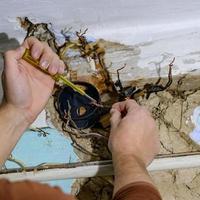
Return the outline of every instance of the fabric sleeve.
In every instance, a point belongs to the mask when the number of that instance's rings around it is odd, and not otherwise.
[[[158,191],[152,184],[145,182],[134,182],[136,183],[131,183],[121,188],[115,195],[113,199],[114,200],[160,200],[162,199]]]
[[[0,200],[26,200],[24,199],[33,200],[75,200],[75,198],[73,196],[69,195],[63,193],[59,187],[51,187],[46,184],[42,184],[30,181],[26,181],[16,182],[12,183],[7,180],[3,179],[1,180],[0,181]]]

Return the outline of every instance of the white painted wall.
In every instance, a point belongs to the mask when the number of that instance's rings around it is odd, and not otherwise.
[[[151,1],[143,0],[103,0],[99,1],[95,0],[58,0],[54,1],[42,0],[1,0],[0,5],[0,31],[5,32],[11,37],[16,37],[21,41],[24,37],[24,33],[19,27],[16,21],[16,16],[27,16],[36,22],[52,22],[59,31],[61,28],[73,26],[76,30],[82,28],[89,28],[88,34],[98,38],[102,38],[130,45],[138,44],[141,52],[137,61],[131,63],[138,64],[131,67],[147,68],[155,71],[156,64],[162,61],[161,65],[166,66],[175,55],[176,59],[176,65],[173,72],[175,74],[182,72],[186,72],[195,69],[200,69],[200,0],[155,0]],[[133,79],[136,75],[138,78],[137,72],[132,72],[126,79]],[[163,56],[167,58],[162,62]],[[140,71],[139,75],[143,76]],[[165,75],[168,70],[165,70]]]
[[[198,30],[200,27],[200,0],[194,0],[190,1],[186,0],[156,0],[152,1],[142,0],[102,0],[100,1],[94,0],[19,0],[1,0],[0,5],[0,30],[8,32],[10,36],[13,36],[18,38],[22,38],[21,32],[16,27],[15,20],[16,16],[31,16],[31,18],[40,21],[48,21],[56,24],[59,29],[64,27],[67,25],[77,27],[89,27],[91,35],[102,38],[119,41],[123,43],[134,44],[143,41],[150,41],[164,36],[163,33],[169,33],[185,31],[189,32]]]

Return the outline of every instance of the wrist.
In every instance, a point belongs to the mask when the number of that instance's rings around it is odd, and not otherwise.
[[[147,150],[146,149],[142,150],[141,148],[137,148],[137,146],[133,146],[131,147],[127,145],[122,147],[123,146],[117,145],[119,146],[118,148],[114,148],[111,150],[113,159],[114,158],[117,157],[117,158],[122,157],[126,157],[133,158],[145,164],[145,166],[148,166],[152,161],[156,154],[151,153],[151,151],[147,152]]]
[[[0,141],[2,141],[2,143],[0,146],[0,168],[6,160],[10,154],[12,150],[26,129],[29,125],[25,119],[24,115],[14,107],[4,102],[4,104],[0,105],[0,131],[1,129],[0,136]]]
[[[7,103],[5,103],[0,106],[0,111],[2,116],[15,127],[23,130],[24,128],[24,130],[29,127],[30,124],[26,118],[25,114],[23,112],[12,105]]]
[[[133,153],[125,152],[113,152],[112,155],[113,163],[118,165],[122,165],[123,163],[127,163],[127,164],[131,163],[132,166],[132,163],[136,163],[135,164],[140,166],[142,168],[146,169],[146,167],[145,163],[142,158],[141,158]]]
[[[121,153],[117,155],[115,154],[113,154],[113,164],[115,177],[114,188],[114,194],[121,188],[131,183],[138,182],[144,182],[151,183],[152,185],[152,181],[148,173],[144,162],[138,157],[132,154],[127,154],[123,153],[122,155]]]
[[[114,137],[116,138],[110,138],[109,144],[109,148],[111,152],[113,157],[118,156],[116,157],[123,156],[128,156],[126,155],[133,157],[139,157],[136,155],[140,155],[141,156],[139,152],[140,150],[141,149],[137,148],[137,144],[135,145],[134,143],[130,143],[130,139],[126,138],[120,138]],[[125,133],[121,133],[119,134],[123,134]]]

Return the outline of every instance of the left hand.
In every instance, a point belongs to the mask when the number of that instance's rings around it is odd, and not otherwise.
[[[134,100],[128,100],[116,103],[112,106],[111,113],[111,131],[109,141],[109,149],[111,150],[113,157],[116,156],[118,160],[119,156],[126,158],[130,157],[134,157],[146,166],[150,164],[159,151],[159,136],[155,121],[152,117],[150,113],[147,109],[143,107],[138,105]]]
[[[40,68],[47,69],[49,73],[53,75],[57,73],[63,73],[65,66],[63,62],[59,58],[51,49],[48,44],[40,41],[33,37],[28,37],[24,42],[18,49],[5,52],[4,64],[5,63],[3,75],[3,84],[5,96],[4,105],[6,107],[8,107],[14,110],[19,114],[24,117],[28,124],[30,124],[34,121],[38,114],[42,111],[46,104],[53,90],[54,84],[54,80],[48,75],[37,69],[22,59],[22,56],[26,48],[30,49],[32,57],[36,59],[40,59]]]

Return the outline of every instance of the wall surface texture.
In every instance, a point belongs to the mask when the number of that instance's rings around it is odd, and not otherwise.
[[[117,0],[116,1],[110,0],[95,1],[93,0],[75,0],[71,1],[59,0],[55,1],[47,0],[37,0],[33,1],[27,0],[19,0],[21,1],[13,0],[2,0],[0,3],[0,18],[1,30],[7,32],[10,37],[16,37],[22,39],[22,33],[17,29],[15,17],[20,16],[30,16],[32,19],[51,22],[59,28],[62,28],[66,26],[72,26],[78,28],[88,27],[91,35],[100,38],[117,41],[128,44],[134,44],[140,42],[149,41],[149,42],[159,38],[168,36],[174,32],[181,33],[185,31],[189,32],[198,30],[200,26],[200,15],[199,11],[200,3],[198,0],[194,0],[191,2],[187,0],[156,0],[152,1],[140,0],[129,1]]]
[[[8,49],[16,48],[24,39],[25,33],[20,27],[16,17],[23,17],[27,16],[33,22],[39,22],[52,23],[52,27],[58,32],[62,29],[72,27],[73,31],[88,28],[87,34],[97,39],[104,39],[107,46],[106,51],[106,61],[107,67],[112,61],[112,65],[109,69],[113,78],[116,78],[116,69],[123,66],[126,62],[127,66],[123,71],[121,78],[124,81],[128,81],[141,78],[154,77],[158,76],[158,70],[161,66],[161,76],[166,76],[168,72],[168,64],[176,57],[173,69],[173,75],[186,73],[191,71],[197,73],[200,71],[200,0],[156,0],[152,1],[142,0],[103,0],[99,1],[95,0],[59,0],[55,1],[45,0],[0,0],[0,53]],[[175,97],[170,93],[166,92],[160,96],[154,96],[149,102],[149,106],[153,105],[157,108],[161,105],[166,115],[164,116],[170,123],[177,122],[170,131],[167,126],[161,126],[161,141],[163,140],[162,150],[166,153],[186,152],[194,149],[200,150],[195,146],[191,145],[191,141],[187,142],[180,133],[184,133],[179,130],[182,126],[188,135],[192,127],[188,128],[186,122],[189,119],[194,108],[199,105],[199,90],[186,93],[187,101],[179,96]],[[164,199],[199,199],[199,191],[200,181],[199,170],[188,170],[169,171],[153,174],[154,179],[158,186]],[[0,71],[1,73],[3,69],[3,63],[2,54],[0,54]],[[179,111],[185,116],[184,120],[180,120]],[[2,97],[2,91],[0,87],[0,101]],[[185,87],[189,86],[186,81]],[[37,143],[33,147],[38,147]]]

